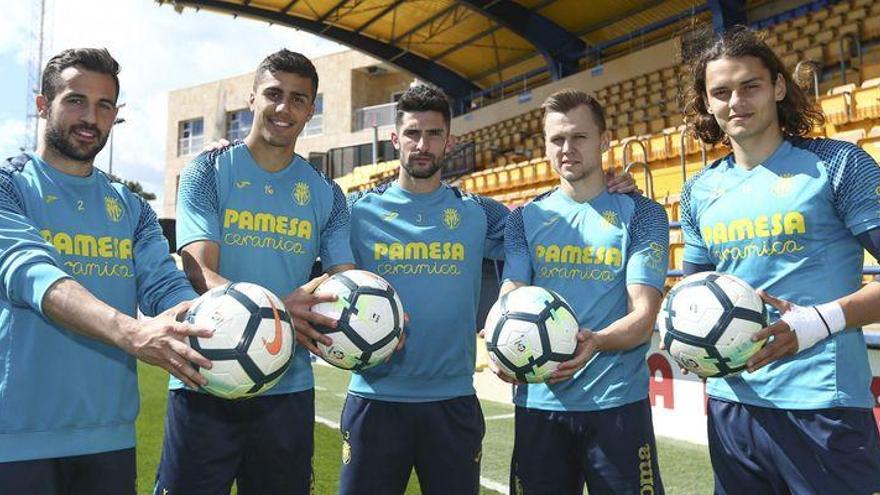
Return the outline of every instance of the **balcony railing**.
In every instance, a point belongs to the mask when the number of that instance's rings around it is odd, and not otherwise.
[[[355,114],[355,131],[372,128],[374,126],[383,126],[392,125],[394,122],[396,102],[371,106],[356,109]]]

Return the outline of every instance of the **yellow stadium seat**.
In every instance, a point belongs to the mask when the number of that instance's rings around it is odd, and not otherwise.
[[[816,33],[813,38],[814,44],[818,44],[825,45],[831,42],[835,39],[835,33],[833,29],[829,28],[828,30],[823,29]]]
[[[795,28],[790,28],[780,34],[779,37],[781,42],[789,43],[795,40],[800,36],[799,31]]]
[[[855,89],[855,84],[848,84],[830,89],[829,94],[820,99],[820,105],[828,121],[833,124],[837,125],[845,123],[849,121],[851,113],[852,93]]]
[[[792,41],[791,46],[791,50],[802,51],[808,48],[812,45],[812,40],[807,36],[801,36]]]
[[[662,127],[660,131],[654,131],[650,137],[647,144],[649,157],[649,161],[661,160],[668,157],[670,152],[669,145],[669,136],[662,132]]]
[[[661,115],[650,120],[648,124],[648,129],[651,134],[654,135],[661,133],[666,126],[666,119]]]
[[[515,187],[522,185],[523,181],[523,168],[522,164],[514,164],[512,168],[508,170],[510,186]]]
[[[830,11],[826,9],[822,9],[812,13],[808,16],[810,23],[815,23],[827,19],[830,15]]]
[[[830,9],[832,15],[841,14],[846,13],[851,7],[848,2],[841,2],[832,6]]]
[[[487,191],[486,184],[486,174],[481,174],[474,177],[474,191],[480,193]]]
[[[475,181],[474,177],[470,176],[472,177],[466,177],[463,182],[463,188],[467,191],[472,192],[474,191]]]
[[[871,129],[866,138],[860,140],[858,144],[863,149],[879,163],[880,163],[880,126],[876,126]]]
[[[847,24],[859,21],[867,17],[867,9],[862,8],[859,8],[848,11],[845,15],[843,23]]]
[[[830,16],[822,21],[822,31],[828,31],[833,28],[837,28],[843,24],[843,18],[839,15]]]
[[[867,17],[862,21],[862,33],[863,39],[869,40],[880,37],[880,8],[878,8],[878,12]]]
[[[830,136],[830,138],[835,140],[846,141],[854,144],[858,144],[860,140],[864,139],[866,137],[866,133],[865,129],[853,129],[855,130],[846,131],[837,133]]]
[[[539,161],[536,165],[535,172],[536,170],[536,181],[543,182],[552,179],[552,171],[550,167],[549,162],[545,161]]]
[[[815,22],[811,22],[801,28],[801,32],[802,36],[806,37],[812,35],[819,32],[820,28],[820,24]]]
[[[535,166],[531,161],[528,162],[521,168],[522,172],[522,184],[528,185],[534,182],[535,178]]]
[[[880,117],[880,78],[874,78],[863,82],[860,88],[853,93],[854,113],[855,120],[860,120],[876,118]]]
[[[811,46],[806,49],[802,51],[801,59],[805,61],[811,61],[819,63],[824,65],[824,46],[820,45],[815,46]]]

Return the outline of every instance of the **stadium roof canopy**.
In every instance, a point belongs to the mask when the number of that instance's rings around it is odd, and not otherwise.
[[[439,86],[458,101],[471,100],[476,93],[503,84],[510,84],[541,74],[556,80],[592,65],[619,50],[626,50],[668,37],[684,23],[690,23],[697,17],[707,19],[730,0],[711,0],[707,3],[691,0],[302,0],[154,0],[161,4],[173,4],[175,8],[192,7],[263,20],[313,33],[367,53]]]

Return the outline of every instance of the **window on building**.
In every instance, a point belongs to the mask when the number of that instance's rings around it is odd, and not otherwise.
[[[234,141],[243,139],[248,135],[253,123],[253,112],[248,109],[244,109],[227,113],[226,138],[230,141]]]
[[[315,99],[315,111],[312,117],[303,129],[302,136],[311,136],[323,134],[323,94],[318,94]]]
[[[178,156],[193,154],[199,151],[203,147],[204,137],[204,123],[202,118],[185,121],[179,123],[179,131]]]

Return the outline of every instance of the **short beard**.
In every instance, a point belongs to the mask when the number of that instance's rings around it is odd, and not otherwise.
[[[409,161],[403,164],[403,167],[411,177],[418,179],[426,179],[432,177],[439,171],[441,167],[439,163],[440,158],[434,157],[430,166],[422,170],[419,170],[415,167],[411,166]]]
[[[52,147],[60,154],[75,161],[88,162],[92,161],[104,147],[109,137],[109,133],[102,138],[94,147],[83,151],[78,149],[71,143],[70,136],[79,126],[74,126],[66,133],[58,126],[47,123],[45,138],[48,146]]]

